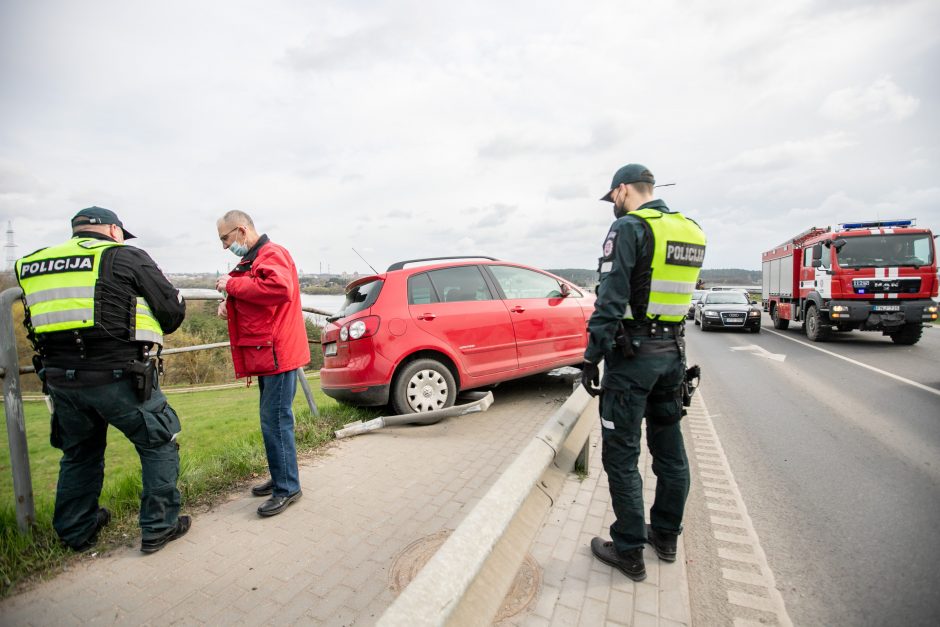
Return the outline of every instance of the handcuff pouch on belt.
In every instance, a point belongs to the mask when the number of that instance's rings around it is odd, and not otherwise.
[[[683,407],[690,407],[692,398],[699,384],[701,373],[700,365],[693,365],[686,370],[681,386],[682,402]],[[687,412],[683,409],[683,416]]]
[[[626,360],[635,357],[637,348],[639,348],[639,341],[633,338],[628,327],[620,322],[614,338],[615,344],[619,349],[622,355]]]
[[[46,380],[46,375],[44,366],[40,355],[34,354],[32,357],[32,363],[35,371],[42,384],[42,392],[45,396],[49,394],[48,387]]]
[[[152,393],[158,373],[157,359],[148,359],[144,361],[133,360],[129,363],[125,370],[126,374],[131,380],[139,402],[145,402],[151,398]]]

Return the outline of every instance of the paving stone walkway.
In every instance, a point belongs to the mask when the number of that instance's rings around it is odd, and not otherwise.
[[[190,533],[154,555],[145,556],[133,547],[81,562],[54,579],[0,602],[0,625],[80,625],[89,624],[152,625],[372,625],[396,597],[391,569],[399,553],[417,541],[455,528],[566,397],[571,383],[544,375],[498,387],[491,410],[425,426],[391,428],[340,442],[301,465],[304,496],[280,516],[262,520],[254,512],[260,501],[245,490],[211,511],[196,515]],[[659,567],[655,555],[647,552],[649,579],[639,585],[591,558],[587,545],[592,535],[603,534],[612,516],[598,449],[593,450],[590,476],[582,482],[573,474],[530,551],[540,564],[542,585],[536,598],[526,609],[502,622],[515,625],[688,624],[688,598],[682,547],[676,564]]]

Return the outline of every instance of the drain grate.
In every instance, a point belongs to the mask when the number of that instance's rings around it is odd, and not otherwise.
[[[395,559],[389,574],[389,586],[396,595],[400,594],[444,543],[451,534],[453,530],[444,530],[415,541],[406,546]],[[497,623],[515,615],[524,610],[536,599],[541,583],[541,576],[539,566],[533,557],[527,554],[494,620]]]

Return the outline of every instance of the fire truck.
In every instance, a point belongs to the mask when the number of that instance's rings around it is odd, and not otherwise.
[[[802,321],[804,331],[810,340],[817,342],[828,340],[832,333],[854,330],[880,331],[899,345],[913,345],[920,340],[925,322],[936,321],[938,316],[938,281],[935,239],[929,229],[917,228],[914,219],[844,223],[835,226],[810,228],[762,254],[762,292],[764,308],[771,315],[775,329],[787,329],[791,321]]]

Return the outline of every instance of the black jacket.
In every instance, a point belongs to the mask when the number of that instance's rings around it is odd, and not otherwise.
[[[102,253],[100,273],[95,290],[96,323],[93,328],[76,331],[66,331],[44,334],[37,338],[44,365],[58,368],[112,369],[124,367],[129,361],[140,358],[144,349],[150,344],[130,340],[131,321],[134,315],[137,297],[142,296],[147,302],[165,334],[173,333],[182,323],[185,316],[185,303],[177,289],[173,287],[149,255],[143,250],[127,245],[108,248]],[[80,236],[106,240],[111,239],[95,232],[83,232]]]

